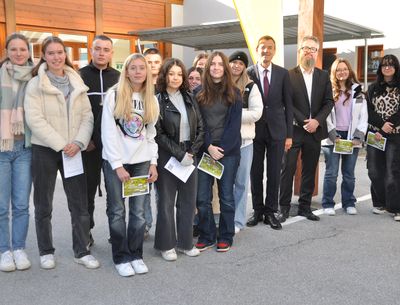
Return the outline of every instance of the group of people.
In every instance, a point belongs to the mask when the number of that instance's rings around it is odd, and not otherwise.
[[[65,44],[59,37],[51,36],[43,40],[40,61],[35,65],[30,57],[29,42],[22,34],[9,35],[6,42],[6,57],[0,64],[0,170],[0,271],[9,271],[30,269],[31,263],[25,251],[29,219],[29,200],[32,182],[36,232],[41,269],[53,269],[56,265],[51,223],[56,176],[60,172],[71,218],[74,261],[90,269],[98,268],[101,264],[89,251],[94,242],[91,232],[95,224],[93,215],[96,191],[100,191],[101,172],[103,170],[112,257],[118,274],[125,277],[149,272],[143,258],[143,244],[153,222],[150,194],[129,197],[126,211],[122,185],[133,177],[145,176],[153,188],[157,210],[154,246],[166,261],[176,261],[177,251],[192,258],[215,246],[218,252],[230,251],[236,233],[262,222],[278,231],[290,214],[293,179],[299,154],[302,166],[298,214],[314,222],[320,219],[311,210],[315,174],[322,146],[326,162],[322,204],[326,215],[335,215],[334,203],[340,159],[343,178],[341,187],[342,207],[348,215],[357,215],[354,172],[359,149],[364,143],[368,131],[372,131],[375,141],[387,140],[384,151],[368,145],[368,171],[375,214],[394,213],[394,219],[400,222],[400,205],[395,197],[400,187],[400,137],[400,70],[398,58],[389,54],[382,58],[375,81],[364,94],[349,61],[339,58],[335,60],[329,73],[315,67],[320,43],[315,36],[305,36],[298,50],[300,65],[289,71],[271,62],[277,49],[272,36],[262,36],[256,45],[257,63],[250,66],[246,53],[237,50],[228,57],[222,52],[201,53],[188,71],[180,59],[170,58],[163,61],[158,49],[149,49],[144,54],[134,53],[127,57],[120,72],[110,67],[113,51],[113,42],[108,36],[97,35],[92,43],[90,64],[76,72],[67,56]],[[185,182],[173,174],[165,165],[174,158],[183,167],[196,166],[205,153],[225,167],[220,180],[195,167]],[[338,154],[334,147],[342,140],[350,140],[353,148],[350,154]],[[246,222],[246,210],[249,179],[254,213]],[[213,197],[219,199],[220,216],[217,227],[212,208]],[[72,161],[83,166],[71,173],[68,167]],[[264,198],[264,166],[266,158],[266,194]],[[193,243],[194,225],[198,230],[198,241]]]

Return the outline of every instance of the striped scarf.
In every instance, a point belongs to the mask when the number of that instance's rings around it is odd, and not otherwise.
[[[32,73],[33,66],[29,65],[22,66],[14,65],[9,61],[3,63],[0,69],[0,151],[12,151],[14,144],[14,135],[20,135],[25,133],[23,102],[27,83],[32,77],[31,71]]]

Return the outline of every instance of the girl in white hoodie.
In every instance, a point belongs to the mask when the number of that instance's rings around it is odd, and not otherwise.
[[[107,193],[107,208],[114,265],[121,276],[147,273],[148,269],[143,260],[143,240],[145,227],[144,208],[145,195],[129,197],[129,219],[127,227],[125,220],[125,201],[122,195],[122,183],[128,181],[131,177],[149,175],[148,182],[151,183],[157,180],[157,166],[158,148],[154,138],[156,134],[155,126],[159,113],[158,102],[154,94],[154,87],[151,77],[151,72],[148,68],[144,56],[136,53],[129,56],[124,63],[118,83],[110,89],[106,96],[103,108],[101,133],[103,145],[102,156],[104,160],[103,168]]]

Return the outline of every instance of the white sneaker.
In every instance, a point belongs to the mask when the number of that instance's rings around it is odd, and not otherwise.
[[[349,215],[356,215],[357,213],[357,211],[355,207],[347,207],[346,209],[346,213]]]
[[[80,258],[74,258],[74,261],[79,264],[84,265],[86,268],[91,269],[96,269],[100,267],[100,263],[99,262],[96,258],[91,255],[87,255]]]
[[[41,256],[40,257],[40,267],[43,269],[51,269],[55,268],[56,264],[55,263],[55,259],[53,254],[49,254]]]
[[[30,268],[31,267],[31,263],[28,258],[27,255],[23,249],[18,249],[13,252],[16,268],[19,270],[25,270]]]
[[[235,225],[235,234],[238,234],[241,230],[238,226]]]
[[[396,221],[400,221],[400,213],[395,213],[394,216],[394,220]]]
[[[169,261],[173,261],[177,260],[177,255],[175,250],[174,248],[169,250],[163,251],[161,251],[161,255],[165,260]]]
[[[200,251],[195,247],[191,248],[193,249],[188,250],[178,249],[178,251],[185,254],[190,257],[195,257],[199,255],[200,255]]]
[[[7,251],[1,254],[0,263],[0,270],[6,272],[11,272],[16,270],[16,268],[13,257],[13,253],[11,251]]]
[[[127,277],[135,275],[135,272],[131,264],[132,263],[122,263],[120,264],[116,264],[115,267],[119,275],[123,277]]]
[[[142,259],[136,259],[138,260],[131,261],[131,264],[135,272],[135,273],[140,274],[144,274],[148,272],[149,271],[148,268]]]
[[[381,215],[379,214],[384,214],[385,212],[385,208],[383,207],[375,207],[372,209],[372,213],[374,214]]]
[[[331,216],[334,216],[336,213],[334,209],[335,208],[326,208],[323,210],[324,214]]]

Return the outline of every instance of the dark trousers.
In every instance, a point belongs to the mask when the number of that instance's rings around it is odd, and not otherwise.
[[[36,145],[32,145],[32,170],[34,190],[35,221],[38,244],[40,255],[53,254],[55,250],[53,246],[52,233],[52,226],[51,222],[53,205],[53,198],[57,174],[60,171],[69,209],[71,216],[73,249],[75,257],[79,258],[89,254],[87,246],[89,242],[89,216],[87,208],[87,201],[86,180],[84,174],[79,175],[64,179],[62,156],[61,152],[57,152],[47,147]]]
[[[367,146],[367,161],[368,175],[371,181],[371,195],[374,208],[375,207],[386,207],[389,212],[396,213],[400,213],[400,202],[398,197],[400,190],[400,135],[392,135],[387,141],[385,151],[379,150],[370,146]]]
[[[190,250],[193,246],[193,221],[195,212],[197,191],[197,170],[196,168],[185,183],[164,168],[165,165],[171,156],[159,151],[158,168],[158,179],[156,183],[158,194],[157,208],[158,207],[155,235],[155,241],[154,248],[164,251],[177,247],[181,249]],[[176,204],[176,230],[175,227],[175,217],[174,208]]]
[[[280,179],[282,160],[284,152],[284,146],[285,140],[273,140],[265,123],[256,127],[256,136],[253,142],[253,158],[250,176],[253,208],[255,213],[264,214],[273,213],[278,210],[278,199]],[[267,161],[267,167],[266,196],[264,201],[263,187],[264,171],[264,157]]]
[[[301,157],[302,167],[299,203],[299,211],[307,212],[311,211],[310,205],[311,205],[312,194],[315,186],[315,173],[319,159],[321,146],[321,142],[316,140],[312,135],[303,131],[297,131],[297,133],[304,133],[298,137],[294,136],[292,148],[285,154],[281,176],[280,193],[280,201],[279,201],[281,209],[285,209],[289,210],[292,196],[293,184],[293,179],[296,169],[297,161],[300,150],[301,152]]]
[[[94,221],[95,197],[96,193],[100,184],[101,179],[101,175],[102,159],[101,151],[97,149],[89,152],[83,152],[83,158],[87,183],[87,192],[88,210],[90,217],[90,230],[94,227],[95,223]]]

